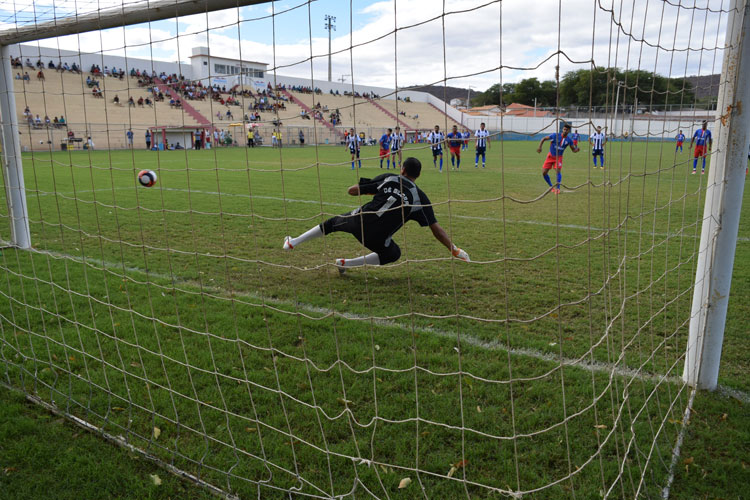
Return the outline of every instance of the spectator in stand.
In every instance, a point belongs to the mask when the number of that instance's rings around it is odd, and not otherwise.
[[[59,120],[60,126],[68,127],[67,126],[64,116],[61,115]]]
[[[37,114],[34,119],[34,125],[40,127],[41,127],[42,121],[38,114]]]
[[[128,103],[129,107],[135,107],[136,105],[134,100],[132,96],[130,96],[128,100]]]
[[[16,77],[14,78],[17,80],[22,80],[22,77],[20,73],[17,73]]]
[[[113,99],[113,103],[116,105],[120,105],[120,100],[118,95],[114,95],[116,96]]]
[[[56,69],[56,67],[53,61],[51,59],[48,64],[48,69]]]
[[[41,81],[43,81],[45,80],[45,76],[42,70],[40,69],[37,74],[37,79]]]
[[[57,116],[55,116],[53,122],[53,127],[58,128],[59,126],[59,120]]]
[[[30,81],[30,76],[28,72],[25,72],[23,76],[23,80],[26,81]]]
[[[138,100],[137,103],[139,107],[144,107],[144,99],[141,95]]]
[[[45,124],[45,125],[48,129],[50,127],[52,123],[51,120],[48,115],[45,115],[45,120],[44,118]]]

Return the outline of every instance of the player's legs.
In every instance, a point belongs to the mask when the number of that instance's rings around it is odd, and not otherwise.
[[[545,180],[550,187],[551,188],[553,187],[552,184],[551,180],[548,173],[549,173],[550,167],[549,167],[544,166],[542,172],[544,180]]]
[[[599,153],[600,161],[600,165],[601,169],[604,169],[604,155],[603,150]]]
[[[443,158],[442,149],[439,153],[439,168],[440,172],[442,171],[443,163]]]
[[[355,154],[352,150],[351,155],[351,169],[354,170],[355,168]]]
[[[694,153],[693,168],[692,173],[695,174],[697,169],[697,167],[698,159],[703,156],[703,147],[701,146],[696,146],[695,149]]]
[[[557,173],[556,176],[557,181],[556,186],[556,193],[559,193],[560,191],[561,182],[562,178],[561,170],[562,166],[560,165],[556,168],[555,169]]]
[[[383,242],[375,243],[366,241],[364,246],[374,252],[363,256],[357,257],[351,259],[343,258],[336,259],[335,264],[342,275],[348,268],[359,267],[366,265],[383,265],[397,261],[401,257],[401,252],[399,247],[396,243],[389,239],[387,247]]]

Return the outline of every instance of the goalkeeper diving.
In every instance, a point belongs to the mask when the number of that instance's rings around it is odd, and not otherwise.
[[[401,255],[401,250],[393,240],[393,235],[408,221],[413,220],[423,227],[429,227],[437,240],[450,250],[453,256],[467,262],[471,261],[468,254],[453,244],[448,235],[437,221],[429,198],[415,183],[421,172],[421,162],[412,156],[404,161],[400,174],[390,173],[383,174],[372,179],[360,178],[359,183],[348,188],[348,194],[353,196],[373,195],[373,199],[365,205],[345,214],[334,216],[297,237],[285,236],[283,250],[290,250],[309,240],[335,232],[345,232],[351,234],[373,253],[349,259],[342,258],[336,259],[335,265],[342,274],[349,268],[367,265],[383,265],[397,261]]]

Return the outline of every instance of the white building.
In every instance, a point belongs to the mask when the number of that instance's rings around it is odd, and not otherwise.
[[[191,67],[191,79],[207,82],[211,85],[225,86],[228,88],[238,84],[243,85],[252,85],[259,88],[266,87],[266,69],[268,65],[265,63],[220,57],[210,55],[209,47],[194,47],[192,51],[190,69]]]

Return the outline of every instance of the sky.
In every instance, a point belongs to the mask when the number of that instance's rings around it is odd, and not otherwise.
[[[133,26],[38,41],[41,46],[163,60],[188,62],[193,47],[210,45],[212,54],[268,63],[269,73],[327,80],[328,59],[328,33],[324,28],[326,14],[337,18],[331,40],[333,80],[392,88],[426,84],[444,84],[483,91],[495,83],[513,83],[529,77],[554,81],[558,64],[560,77],[573,70],[596,66],[641,69],[671,77],[719,73],[721,69],[729,0],[391,0],[284,0]],[[0,30],[61,17],[131,4],[142,0],[0,0]]]

